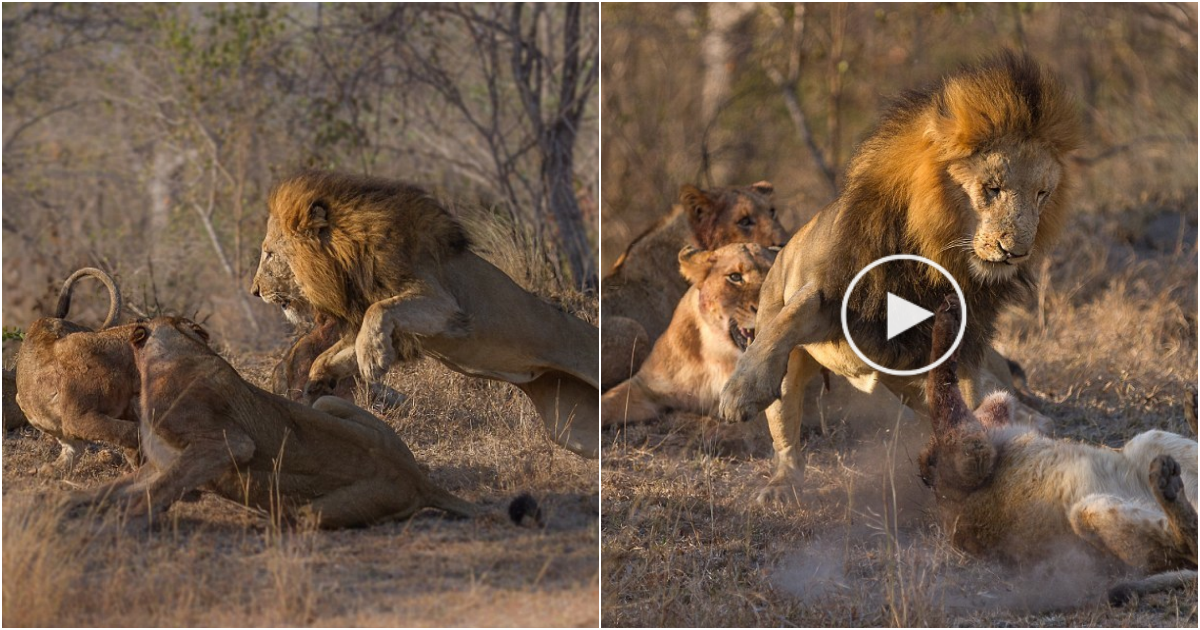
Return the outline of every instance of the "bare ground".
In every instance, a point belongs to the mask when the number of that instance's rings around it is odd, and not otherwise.
[[[7,433],[3,443],[3,622],[5,626],[249,626],[288,625],[345,626],[596,626],[598,621],[598,466],[552,444],[527,399],[510,385],[462,377],[429,360],[392,370],[389,383],[411,397],[403,406],[376,412],[401,434],[434,480],[461,496],[489,507],[488,513],[474,520],[451,520],[430,509],[407,521],[333,532],[281,530],[264,517],[214,497],[172,507],[168,522],[149,531],[131,532],[86,518],[65,521],[52,506],[75,487],[93,487],[123,474],[118,455],[109,449],[92,448],[68,482],[40,480],[31,471],[57,455],[58,443],[30,428]],[[509,499],[526,490],[540,499],[547,523],[541,530],[515,527],[505,513]],[[271,361],[267,356],[224,353],[251,382],[264,383]]]
[[[1100,575],[1085,557],[1050,557],[1041,565],[1016,571],[970,558],[950,548],[930,517],[932,498],[916,479],[916,455],[929,430],[909,413],[902,414],[890,396],[853,394],[848,383],[834,379],[832,392],[818,398],[819,384],[810,385],[806,417],[826,414],[831,432],[808,431],[806,485],[798,504],[760,507],[751,500],[771,469],[769,440],[762,426],[726,427],[708,418],[676,413],[651,424],[605,431],[602,482],[603,625],[608,626],[1044,626],[1196,627],[1196,589],[1152,596],[1117,610],[1103,602],[1104,589],[1120,576]],[[1041,290],[1025,305],[1006,314],[997,347],[1024,366],[1043,411],[1055,420],[1057,436],[1116,446],[1141,431],[1157,427],[1190,435],[1181,411],[1185,386],[1197,382],[1197,293],[1196,200],[1191,198],[1081,215],[1042,271]]]

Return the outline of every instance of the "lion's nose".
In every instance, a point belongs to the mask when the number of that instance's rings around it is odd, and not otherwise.
[[[257,282],[253,282],[251,290],[253,296],[261,298],[261,293],[260,288]]]

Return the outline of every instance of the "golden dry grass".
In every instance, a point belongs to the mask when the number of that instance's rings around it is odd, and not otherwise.
[[[88,517],[66,520],[52,508],[72,484],[39,480],[31,470],[57,455],[57,443],[29,428],[7,434],[3,447],[3,623],[7,626],[290,626],[596,626],[598,619],[598,462],[580,458],[552,444],[528,400],[511,385],[458,376],[430,359],[393,369],[388,383],[411,397],[404,406],[385,410],[380,416],[401,434],[434,480],[459,495],[487,506],[488,514],[472,520],[449,520],[429,510],[408,521],[333,532],[278,530],[265,518],[211,496],[172,507],[167,523],[146,532],[125,532]],[[121,474],[106,448],[87,452],[70,482],[90,488]],[[548,524],[543,530],[517,528],[504,513],[510,499],[525,490],[540,499]],[[262,384],[275,356],[240,354],[222,349],[248,380]]]
[[[909,414],[901,414],[888,397],[866,398],[835,378],[832,393],[819,397],[819,384],[810,384],[806,416],[827,415],[831,434],[807,433],[808,470],[804,493],[798,505],[759,507],[751,499],[771,468],[769,439],[763,426],[725,427],[708,418],[676,413],[650,424],[606,431],[602,485],[602,623],[606,626],[1039,626],[1196,627],[1196,590],[1156,595],[1124,609],[1109,608],[1101,596],[1114,578],[1097,576],[1086,558],[1047,558],[1045,564],[1019,572],[967,557],[949,547],[928,513],[933,499],[916,478],[916,455],[929,430]],[[1190,434],[1181,412],[1184,388],[1197,380],[1197,291],[1196,200],[1193,192],[1185,198],[1132,203],[1117,209],[1094,207],[1073,217],[1073,227],[1043,270],[1040,293],[1005,315],[997,346],[1024,366],[1044,412],[1055,420],[1056,435],[1116,446],[1141,431],[1155,427]]]

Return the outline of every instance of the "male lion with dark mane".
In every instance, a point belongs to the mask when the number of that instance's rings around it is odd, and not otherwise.
[[[555,441],[578,454],[596,458],[598,449],[598,329],[527,292],[497,268],[471,252],[465,230],[435,199],[419,188],[377,178],[309,170],[279,182],[270,195],[268,224],[252,292],[287,309],[308,308],[337,320],[341,338],[313,361],[305,394],[309,401],[332,391],[340,380],[359,372],[368,383],[379,380],[396,360],[409,360],[423,354],[436,358],[451,369],[469,375],[511,382],[529,396]]]
[[[757,317],[758,337],[742,358],[721,396],[721,415],[728,420],[749,420],[765,407],[777,457],[774,475],[758,499],[792,496],[803,472],[799,443],[804,385],[825,367],[864,388],[877,379],[917,410],[923,410],[923,378],[878,374],[851,351],[838,317],[846,289],[858,271],[884,255],[916,253],[945,267],[962,286],[969,315],[960,352],[963,394],[973,408],[986,391],[984,362],[1000,310],[1032,286],[1035,264],[1049,251],[1068,210],[1069,180],[1064,159],[1079,144],[1079,124],[1074,104],[1059,84],[1028,57],[1007,53],[949,76],[932,89],[902,95],[858,149],[849,166],[843,193],[791,238],[764,281]],[[929,356],[929,338],[911,334],[890,340],[884,337],[888,293],[907,295],[917,303],[938,304],[950,284],[932,269],[915,264],[865,276],[866,289],[855,290],[849,301],[851,331],[860,350],[897,370],[922,368]]]

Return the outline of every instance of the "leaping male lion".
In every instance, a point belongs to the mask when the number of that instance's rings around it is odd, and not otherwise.
[[[332,391],[338,381],[359,372],[369,383],[380,379],[394,362],[426,354],[461,373],[513,383],[530,397],[554,440],[581,456],[598,456],[598,329],[525,291],[504,273],[472,252],[462,226],[424,190],[383,179],[309,170],[279,182],[270,195],[268,224],[252,292],[289,310],[304,305],[339,322],[340,340],[314,360],[305,394],[309,400]]]
[[[1064,159],[1079,144],[1077,113],[1065,90],[1030,58],[1008,53],[948,77],[932,90],[904,94],[857,150],[849,166],[843,192],[790,239],[764,281],[757,316],[758,334],[721,394],[720,413],[727,420],[749,420],[765,407],[777,457],[774,475],[758,499],[791,496],[804,471],[799,442],[804,386],[823,366],[865,388],[877,379],[917,410],[922,410],[923,378],[879,375],[852,352],[839,321],[844,292],[857,272],[875,260],[891,254],[919,254],[944,266],[962,285],[969,315],[961,350],[962,388],[969,404],[977,405],[989,385],[983,365],[999,311],[1033,284],[1033,270],[1054,241],[1067,213],[1069,185]],[[929,356],[929,337],[913,334],[886,340],[887,293],[903,295],[933,306],[951,289],[948,282],[930,268],[917,264],[866,275],[865,288],[854,291],[848,309],[856,343],[868,356],[899,370],[922,368]]]

